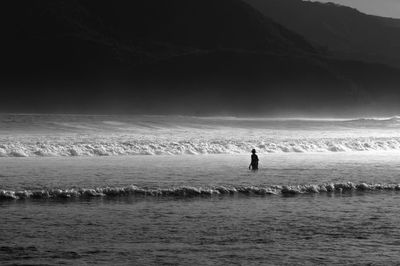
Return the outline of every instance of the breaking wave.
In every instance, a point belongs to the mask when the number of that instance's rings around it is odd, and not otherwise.
[[[348,119],[282,119],[211,117],[155,116],[92,116],[70,115],[0,115],[0,157],[49,157],[147,155],[159,155],[246,154],[255,147],[261,153],[292,153],[325,152],[377,151],[400,151],[400,117]]]
[[[204,187],[195,187],[185,186],[169,188],[144,188],[132,185],[124,187],[109,187],[88,189],[82,188],[39,190],[22,190],[18,191],[8,190],[0,190],[0,200],[21,200],[38,199],[42,200],[51,199],[82,199],[104,197],[127,197],[131,196],[148,197],[201,197],[242,195],[247,196],[256,196],[279,195],[284,196],[308,194],[331,193],[362,192],[385,191],[400,191],[400,184],[373,184],[361,183],[357,184],[349,182],[347,183],[335,183],[314,185],[276,186],[226,186]]]
[[[187,154],[191,155],[214,154],[241,154],[248,153],[251,149],[255,148],[261,153],[296,153],[319,152],[340,152],[363,151],[400,151],[400,138],[339,138],[333,139],[329,138],[325,139],[306,139],[284,140],[262,139],[254,141],[236,140],[229,140],[225,139],[217,140],[186,140],[178,141],[156,140],[120,141],[76,142],[35,142],[31,143],[15,142],[0,144],[0,157],[33,157],[84,156],[109,156],[132,155],[183,155]]]

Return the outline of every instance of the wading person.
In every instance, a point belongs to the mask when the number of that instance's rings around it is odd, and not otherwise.
[[[249,170],[250,169],[254,171],[258,170],[258,164],[259,160],[257,155],[256,154],[256,150],[254,149],[250,152],[252,152],[251,158],[251,162],[249,166]]]

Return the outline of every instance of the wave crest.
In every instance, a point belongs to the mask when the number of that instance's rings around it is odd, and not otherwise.
[[[195,187],[185,186],[169,188],[144,188],[132,185],[124,187],[109,187],[88,189],[82,188],[39,190],[22,190],[18,191],[8,190],[0,190],[0,200],[49,199],[78,199],[102,197],[122,197],[131,196],[154,197],[196,197],[222,195],[228,196],[229,195],[265,196],[270,195],[280,195],[284,196],[291,195],[328,193],[339,193],[356,191],[360,192],[377,191],[400,191],[400,184],[373,184],[361,183],[357,184],[350,182],[346,183],[340,183],[318,184],[287,186],[226,186],[204,187]]]
[[[314,139],[276,140],[259,140],[255,141],[237,140],[210,140],[206,141],[198,140],[170,141],[157,140],[147,141],[126,141],[120,142],[116,141],[82,142],[42,142],[28,143],[16,142],[0,144],[0,157],[30,157],[79,156],[107,156],[130,155],[183,155],[187,154],[191,155],[212,154],[235,154],[248,153],[251,149],[255,148],[261,153],[296,153],[319,152],[339,152],[362,151],[400,151],[400,138],[338,138],[334,139]]]

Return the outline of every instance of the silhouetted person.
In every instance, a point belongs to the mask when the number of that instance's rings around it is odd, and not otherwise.
[[[259,160],[257,155],[256,154],[256,150],[254,149],[253,148],[251,158],[251,162],[249,166],[249,170],[250,169],[254,171],[258,170],[258,164]]]

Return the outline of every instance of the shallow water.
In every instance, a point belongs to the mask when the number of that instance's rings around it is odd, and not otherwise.
[[[229,185],[246,186],[271,185],[298,185],[348,182],[359,183],[385,183],[396,184],[400,183],[400,152],[383,152],[377,153],[353,152],[347,153],[319,154],[321,153],[260,155],[260,170],[256,173],[247,170],[250,160],[250,156],[240,155],[167,156],[145,156],[58,158],[1,158],[1,180],[0,189],[31,190],[46,188],[50,189],[85,188],[129,186],[133,184],[141,187],[160,188],[167,188],[181,186],[208,187]]]
[[[252,198],[222,199],[216,198],[173,200],[146,200],[136,201],[132,199],[99,200],[73,203],[42,203],[34,202],[28,205],[9,204],[2,207],[2,213],[6,213],[5,225],[1,231],[2,246],[0,247],[2,263],[95,264],[180,264],[185,265],[190,263],[203,264],[307,264],[311,263],[320,264],[371,263],[386,264],[398,262],[399,246],[398,203],[399,195],[385,194],[370,196],[340,196],[336,197],[314,196],[298,198]]]
[[[221,195],[182,196],[164,197],[145,195],[122,195],[84,198],[7,200],[0,201],[2,220],[0,227],[0,261],[4,264],[101,264],[107,265],[150,264],[264,264],[337,264],[358,263],[395,264],[400,258],[400,227],[398,218],[400,194],[397,190],[378,190],[366,191],[350,190],[318,193],[301,193],[294,195],[263,195],[240,193]],[[256,174],[246,170],[249,156],[233,155],[187,156],[151,156],[59,158],[0,158],[1,189],[86,188],[133,185],[152,188],[234,186],[298,185],[332,183],[400,183],[400,153],[365,153],[359,152],[336,154],[278,154],[260,156],[262,168]]]
[[[398,215],[400,208],[400,118],[350,119],[260,119],[223,117],[113,116],[41,115],[7,115],[0,115],[0,265],[133,265],[186,264],[215,265],[282,265],[361,264],[384,265],[397,264],[400,259],[400,228]],[[258,172],[248,171],[251,148],[259,150],[260,168]]]

